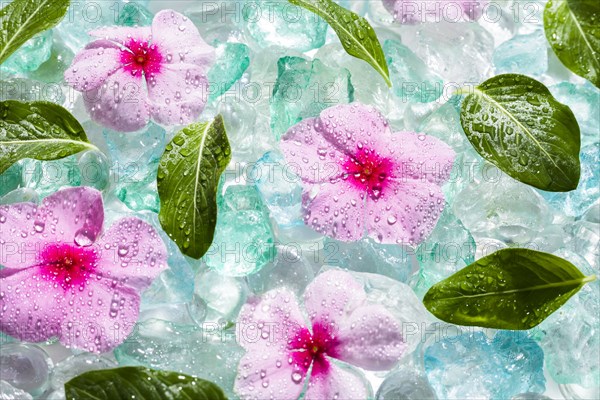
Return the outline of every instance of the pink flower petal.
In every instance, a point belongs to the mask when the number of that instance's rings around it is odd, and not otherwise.
[[[45,198],[40,206],[30,203],[22,203],[0,206],[0,263],[7,268],[22,268],[34,265],[42,245],[47,242],[75,243],[81,246],[88,246],[93,244],[102,229],[104,216],[102,198],[100,192],[92,188],[84,187],[74,187],[61,190]]]
[[[132,332],[139,315],[140,303],[140,295],[133,289],[114,282],[114,281],[102,278],[94,282],[90,282],[82,292],[77,289],[73,290],[68,297],[76,304],[71,308],[67,308],[67,315],[63,323],[61,343],[82,349],[99,353],[110,351],[122,343]],[[87,335],[79,335],[77,331],[69,327],[68,322],[79,323],[83,330],[87,330]]]
[[[362,305],[366,299],[366,294],[361,283],[356,280],[352,275],[346,272],[338,270],[329,270],[318,275],[307,287],[304,293],[304,303],[313,326],[318,323],[325,326],[332,325],[338,328],[354,309]]]
[[[74,243],[80,246],[88,246],[94,243],[102,230],[104,218],[104,211],[101,193],[97,190],[89,187],[74,187],[61,190],[43,199],[40,212],[46,215],[46,229],[50,224],[47,238],[68,243]]]
[[[344,172],[340,166],[343,159],[348,158],[329,141],[324,137],[322,132],[317,130],[322,126],[317,118],[307,118],[290,128],[282,138],[281,143],[281,149],[284,154],[290,170],[302,178],[305,182],[316,183],[322,183],[341,177]]]
[[[152,118],[157,122],[165,125],[186,124],[193,122],[201,113],[206,103],[208,94],[208,82],[204,68],[195,65],[182,63],[180,64],[165,64],[161,66],[161,71],[148,79],[148,88]]]
[[[132,40],[141,41],[149,41],[152,37],[152,32],[150,27],[119,27],[111,26],[93,30],[89,32],[89,35],[117,43],[121,45],[125,45]]]
[[[354,310],[348,318],[343,320],[337,335],[338,343],[335,354],[336,358],[368,370],[384,371],[393,368],[408,346],[403,342],[402,328],[390,312],[380,305],[367,305]]]
[[[271,346],[258,351],[249,351],[241,358],[238,368],[238,372],[234,387],[234,391],[240,398],[245,400],[282,399],[298,399],[303,389],[307,371],[296,364],[287,362],[293,355],[288,351],[276,346]]]
[[[139,130],[149,122],[149,109],[147,92],[141,74],[135,75],[122,69],[118,69],[106,79],[102,85],[95,89],[83,93],[85,105],[92,118],[99,123],[114,130],[126,132]]]
[[[67,83],[78,91],[84,91],[94,89],[101,85],[107,78],[111,74],[121,67],[120,58],[121,50],[115,47],[96,47],[100,44],[111,44],[112,42],[101,40],[93,42],[89,45],[75,57],[70,67],[66,70],[64,75]]]
[[[181,63],[194,64],[203,68],[205,73],[215,60],[215,50],[203,40],[194,24],[185,16],[172,10],[162,10],[155,15],[152,24],[152,40],[165,55],[164,57],[167,63]]]
[[[359,103],[353,103],[335,106],[322,111],[320,115],[320,122],[322,125],[318,130],[322,132],[326,139],[339,149],[349,155],[353,155],[358,150],[365,146],[370,146],[375,143],[382,137],[388,135],[390,131],[388,122],[381,114],[378,110],[371,106],[367,106]]]
[[[7,268],[11,268],[20,269],[34,264],[37,259],[37,253],[47,239],[39,232],[45,230],[46,218],[38,218],[38,206],[33,203],[17,203],[19,204],[4,205],[0,206],[0,264]]]
[[[122,49],[122,46],[121,46],[113,41],[108,40],[104,39],[97,39],[87,44],[83,50],[98,49],[103,48],[107,48]],[[82,55],[86,51],[82,51],[80,52],[74,56],[73,61],[77,61]]]
[[[314,374],[310,376],[308,387],[304,397],[305,400],[357,399],[365,399],[370,398],[371,391],[364,377],[361,376],[359,372],[350,367],[343,367],[331,361],[326,374]]]
[[[434,228],[445,205],[443,194],[439,186],[427,181],[416,181],[412,180],[400,181],[390,180],[388,185],[378,198],[369,198],[366,205],[367,213],[366,225],[369,236],[382,243],[394,243],[416,245],[423,241]]]
[[[0,271],[2,289],[0,293],[0,329],[7,334],[22,340],[37,342],[43,341],[55,336],[60,336],[63,328],[63,314],[60,306],[66,304],[66,298],[63,289],[49,280],[41,279],[40,267],[31,267],[18,270],[4,270]]]
[[[308,368],[296,358],[289,349],[288,340],[297,336],[306,329],[304,319],[294,294],[285,288],[281,288],[267,292],[259,298],[254,298],[242,307],[238,318],[237,337],[238,343],[247,350],[238,367],[238,375],[235,385],[235,391],[242,399],[264,399],[268,398],[285,399],[296,399],[302,391]]]
[[[68,287],[59,286],[49,276],[44,274],[43,265],[20,270],[7,277],[5,269],[1,278],[2,288],[0,295],[0,330],[21,340],[38,342],[57,337],[64,345],[99,353],[111,350],[124,341],[131,332],[139,314],[140,297],[131,289],[93,275],[89,276],[84,284]]]
[[[102,39],[98,39],[87,44],[85,48],[74,56],[72,64],[74,64],[92,53],[87,52],[87,50],[112,49],[120,50],[121,48],[117,43],[107,40]]]
[[[365,193],[362,193],[347,180],[340,179],[333,183],[324,183],[307,190],[303,194],[304,222],[316,231],[324,235],[335,238],[341,241],[353,241],[358,240],[364,236],[365,208]]]
[[[238,319],[239,329],[236,331],[238,335],[238,343],[248,351],[261,351],[273,347],[277,348],[281,345],[287,346],[288,338],[295,337],[305,324],[304,318],[301,312],[294,293],[285,288],[280,288],[265,293],[260,298],[256,297],[250,300],[242,307]]]
[[[455,156],[455,153],[450,146],[435,137],[411,132],[398,132],[393,134],[385,140],[386,146],[379,146],[388,150],[381,150],[388,153],[395,161],[394,177],[401,179],[405,179],[426,180],[437,184],[441,184],[447,180],[451,172]]]
[[[127,286],[140,290],[146,289],[160,273],[167,268],[167,250],[165,245],[154,228],[142,220],[132,217],[118,219],[98,241],[98,249],[103,253],[98,263],[97,273],[108,279],[117,279]]]

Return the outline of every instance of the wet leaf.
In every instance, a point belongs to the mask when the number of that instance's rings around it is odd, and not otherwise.
[[[15,0],[0,10],[0,64],[4,62],[10,55],[31,38],[37,34],[54,26],[63,18],[69,6],[70,0]]]
[[[367,62],[382,76],[389,87],[392,86],[389,76],[389,71],[385,56],[375,32],[366,19],[359,16],[353,12],[342,7],[330,0],[287,0],[292,4],[300,6],[320,16],[331,26],[338,36],[346,52],[352,56],[363,60]]]
[[[224,393],[218,386],[211,382],[176,372],[161,371],[140,367],[122,367],[122,368],[88,371],[78,376],[65,383],[66,400],[128,400],[132,399],[141,400],[185,399],[204,400],[226,400]]]
[[[544,27],[547,38],[553,50],[562,63],[574,73],[592,82],[596,87],[600,88],[600,0],[550,0],[545,7],[544,16]]]
[[[60,106],[49,102],[42,101],[25,103],[13,100],[0,102],[0,174],[17,161],[24,158],[31,158],[41,160],[53,160],[63,158],[85,150],[98,150],[95,146],[90,144],[82,127],[79,123],[67,110]]]
[[[431,313],[444,321],[455,324],[499,329],[520,330],[530,329],[540,323],[561,306],[585,284],[596,279],[595,275],[586,277],[571,263],[559,257],[550,254],[527,249],[502,249],[481,259],[431,287],[424,298],[424,304]]]
[[[219,179],[232,156],[222,116],[218,115],[213,121],[191,124],[179,132],[167,146],[160,160],[157,177],[159,198],[161,203],[159,217],[161,225],[184,254],[197,259],[201,258],[211,245],[214,236],[217,214],[216,196]]]
[[[495,165],[513,178],[527,184],[546,191],[561,192],[573,190],[577,187],[580,177],[580,130],[574,115],[569,107],[558,102],[543,84],[526,76],[514,74],[505,74],[491,78],[475,88],[463,101],[461,113],[461,123],[468,139],[481,156]]]

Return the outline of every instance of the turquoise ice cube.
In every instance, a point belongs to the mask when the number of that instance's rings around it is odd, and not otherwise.
[[[434,101],[442,95],[443,83],[442,78],[430,71],[425,62],[412,52],[409,48],[394,40],[385,40],[383,47],[388,65],[394,93],[404,101],[408,101],[425,103]]]
[[[81,179],[81,185],[86,186],[93,187],[99,190],[102,190],[109,186],[110,182],[110,166],[107,157],[102,153],[98,151],[88,151],[80,155],[78,163],[78,167],[80,171]]]
[[[600,143],[596,142],[581,149],[580,155],[581,169],[581,174],[579,184],[575,190],[568,192],[548,192],[537,190],[548,202],[560,210],[571,216],[580,216],[595,202],[600,198],[600,172],[599,168],[600,162]]]
[[[221,1],[193,1],[185,3],[184,13],[197,27],[201,36],[207,43],[212,44],[218,42],[223,43],[233,39],[237,42],[247,42],[242,33],[244,26],[242,18],[242,8],[248,3],[247,7],[253,7],[255,3],[247,2],[244,0],[223,0]]]
[[[241,308],[246,302],[248,295],[248,288],[244,278],[224,276],[213,270],[206,270],[197,274],[194,280],[194,296],[196,301],[200,300],[204,304],[205,310],[205,321],[217,321],[221,320],[230,321],[235,321]]]
[[[149,221],[155,228],[160,235],[167,247],[169,268],[161,273],[152,283],[153,284],[142,293],[142,306],[173,304],[178,304],[191,302],[194,289],[194,274],[190,263],[190,259],[183,255],[177,246],[163,229],[161,229],[157,214],[151,213],[152,214],[144,213],[149,217]]]
[[[64,42],[59,34],[54,34],[52,40],[49,58],[35,70],[28,73],[29,78],[51,84],[45,86],[44,91],[45,91],[44,100],[60,103],[63,103],[51,98],[62,94],[59,90],[61,85],[67,86],[64,82],[64,73],[71,64],[74,57],[74,53]]]
[[[545,389],[545,380],[543,368],[544,354],[540,346],[523,332],[515,331],[498,331],[491,339],[482,331],[464,332],[455,327],[451,329],[440,329],[441,332],[451,332],[442,337],[426,348],[424,361],[427,377],[440,399],[477,399],[506,400],[517,394],[525,392],[543,393]]]
[[[344,68],[330,68],[317,59],[310,61],[300,57],[283,57],[278,60],[278,76],[274,86],[271,104],[271,127],[276,138],[280,138],[289,128],[304,119],[311,117],[317,117],[321,111],[334,105],[353,102],[354,96],[354,89],[351,82],[350,72]]]
[[[577,384],[591,388],[598,388],[600,384],[600,316],[597,312],[600,306],[600,282],[596,280],[583,286],[578,293],[559,309],[552,314],[537,327],[536,337],[545,353],[546,357],[545,365],[551,377],[557,382],[563,384]],[[569,261],[575,265],[586,275],[597,274],[598,270],[589,265],[585,259],[576,253],[562,249],[554,254]]]
[[[208,78],[210,86],[209,101],[213,100],[225,93],[232,85],[240,79],[250,64],[249,47],[242,43],[222,43],[216,46],[216,61],[208,73]]]
[[[412,274],[418,270],[418,266],[414,251],[410,248],[394,244],[384,244],[378,243],[368,237],[356,242],[343,242],[328,238],[326,238],[323,248],[315,257],[325,264],[331,266],[335,266],[353,271],[370,273],[384,275],[404,283],[408,282]]]
[[[246,278],[249,287],[256,294],[261,294],[273,289],[284,287],[301,296],[308,284],[314,279],[315,273],[320,267],[320,263],[315,258],[316,253],[310,249],[300,247],[296,242],[290,245],[277,244],[277,253],[273,260],[256,273],[251,275]]]
[[[147,9],[145,5],[138,1],[132,1],[123,5],[118,16],[117,21],[117,25],[128,26],[151,26],[154,15],[152,12]]]
[[[218,204],[219,208],[214,238],[211,247],[203,258],[207,266],[223,275],[232,276],[245,276],[258,271],[265,265],[273,260],[276,252],[274,244],[274,237],[270,222],[268,213],[257,190],[254,186],[242,185],[231,185],[226,188],[223,196],[218,198]]]
[[[53,38],[53,34],[51,30],[47,30],[34,36],[21,46],[7,59],[3,62],[0,71],[6,73],[10,73],[23,75],[36,70],[46,61],[50,58]]]
[[[564,82],[548,87],[556,99],[562,103],[568,105],[575,115],[581,131],[581,139],[582,147],[596,142],[600,140],[600,90],[587,81],[582,84],[575,84],[568,82]]]
[[[158,125],[150,122],[146,127],[138,131],[125,133],[104,129],[103,135],[106,140],[110,159],[111,177],[115,192],[119,199],[125,203],[130,209],[138,211],[147,210],[158,212],[159,204],[156,183],[156,175],[160,158],[166,145],[166,134],[165,129]]]
[[[22,162],[22,170],[23,186],[35,190],[39,195],[42,198],[54,193],[61,188],[68,186],[79,186],[81,183],[81,172],[78,164],[77,157],[73,155],[65,158],[49,161],[42,161],[30,159],[24,159]]]
[[[258,47],[265,48],[272,46],[294,49],[298,51],[306,51],[321,47],[325,42],[328,25],[324,20],[312,12],[284,1],[259,0],[251,2],[242,3],[239,9],[241,13],[239,20],[240,26],[244,28],[250,38],[254,40]]]
[[[382,383],[377,392],[376,396],[376,400],[396,400],[400,399],[405,400],[437,400],[437,397],[424,374],[417,367],[409,365],[405,365],[389,374]]]
[[[254,162],[258,159],[268,150],[274,148],[277,144],[271,132],[269,124],[269,116],[260,112],[256,112],[260,109],[269,112],[268,106],[263,108],[249,101],[233,101],[225,100],[227,94],[217,100],[218,105],[217,110],[223,117],[232,152],[232,160],[230,165],[240,165],[245,162]]]
[[[417,132],[436,137],[440,139],[450,146],[451,146],[455,153],[455,160],[448,181],[443,184],[442,188],[446,201],[449,205],[453,204],[455,196],[463,189],[467,186],[474,175],[474,171],[477,165],[483,162],[481,158],[476,152],[466,136],[460,122],[460,114],[457,110],[454,104],[449,102],[443,105],[424,119],[417,128]]]
[[[416,254],[420,268],[419,274],[413,285],[415,292],[422,297],[428,291],[430,287],[448,277],[459,270],[474,262],[476,245],[472,236],[459,219],[454,215],[450,208],[446,206],[431,235],[416,249]]]
[[[77,52],[87,45],[94,38],[87,34],[93,30],[108,26],[116,25],[120,15],[126,2],[122,0],[106,1],[80,0],[71,2],[71,5],[66,15],[54,29],[54,32],[59,34],[67,47],[74,52]]]
[[[119,347],[114,350],[114,354],[120,366],[138,365],[161,370],[175,371],[195,376],[213,382],[223,389],[228,398],[233,398],[233,388],[239,362],[245,350],[235,342],[235,330],[213,322],[198,325],[173,322],[157,318],[152,318],[138,323],[132,333]]]
[[[536,76],[541,76],[548,68],[548,57],[547,40],[542,30],[537,30],[532,33],[523,35],[516,35],[511,39],[503,43],[495,49],[493,56],[493,62],[497,74],[510,73],[515,73]]]
[[[271,151],[266,153],[253,165],[252,169],[248,175],[251,182],[255,184],[266,205],[277,222],[282,225],[303,225],[301,205],[302,197],[302,189],[300,178],[294,174],[290,168],[287,168],[286,162],[282,154],[276,151]]]

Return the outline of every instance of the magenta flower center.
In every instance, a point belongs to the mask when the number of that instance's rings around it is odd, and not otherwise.
[[[139,76],[142,74],[149,75],[159,73],[161,69],[161,65],[163,57],[157,46],[145,41],[141,41],[132,39],[125,45],[126,49],[122,50],[121,49],[120,60],[123,65],[125,70],[131,72],[132,75]]]
[[[306,328],[302,329],[289,344],[288,348],[292,351],[293,357],[293,361],[307,370],[313,364],[312,374],[326,373],[329,367],[329,363],[325,355],[335,358],[337,353],[336,349],[339,343],[328,327],[319,323],[314,323],[312,333]]]
[[[387,184],[388,180],[392,173],[393,165],[389,159],[382,157],[374,150],[365,148],[359,144],[358,150],[354,156],[349,157],[343,166],[349,180],[353,185],[362,191],[367,191],[370,196],[376,198],[380,197]]]
[[[95,270],[98,257],[96,250],[90,247],[83,247],[62,243],[55,243],[45,246],[39,255],[41,273],[44,278],[52,280],[65,288],[69,288],[75,285],[85,285],[90,275]]]

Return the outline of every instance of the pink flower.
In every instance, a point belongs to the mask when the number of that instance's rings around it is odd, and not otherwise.
[[[454,152],[449,146],[436,138],[410,132],[392,133],[385,118],[374,108],[357,103],[341,105],[324,110],[318,118],[305,119],[290,129],[283,137],[281,146],[286,159],[300,176],[304,184],[303,203],[305,223],[320,233],[344,241],[355,241],[363,237],[365,233],[382,243],[407,243],[414,245],[424,240],[434,227],[445,204],[440,185],[448,178],[454,158]]]
[[[206,102],[208,82],[206,75],[215,58],[214,49],[205,43],[193,23],[183,15],[171,10],[163,10],[156,14],[150,27],[109,27],[91,31],[90,35],[101,38],[90,43],[75,57],[71,66],[65,73],[66,82],[79,91],[85,92],[83,97],[86,107],[95,121],[113,129],[123,131],[135,131],[145,126],[151,118],[161,124],[169,125],[190,123],[201,114]]]
[[[0,262],[5,268],[0,270],[0,329],[9,335],[31,342],[40,342],[57,336],[64,345],[96,352],[105,352],[119,345],[131,332],[139,314],[140,298],[139,292],[148,286],[157,275],[166,268],[166,247],[153,227],[137,218],[124,218],[117,221],[100,238],[104,217],[101,194],[96,189],[77,187],[62,190],[44,199],[42,205],[23,203],[0,206]]]
[[[247,352],[240,361],[235,387],[236,393],[243,399],[297,399],[306,387],[305,400],[325,399],[364,399],[369,397],[370,389],[358,371],[348,364],[369,370],[380,371],[391,369],[407,347],[402,338],[400,325],[384,307],[367,301],[363,285],[346,272],[335,270],[330,270],[319,275],[306,289],[304,296],[304,305],[309,321],[308,325],[293,293],[284,288],[269,291],[260,298],[251,300],[242,308],[238,320],[237,339]]]
[[[476,20],[481,17],[483,11],[489,0],[382,0],[385,7],[394,17],[396,21],[407,24],[413,24],[427,22],[439,22],[443,21],[452,22],[456,22],[472,20]]]

